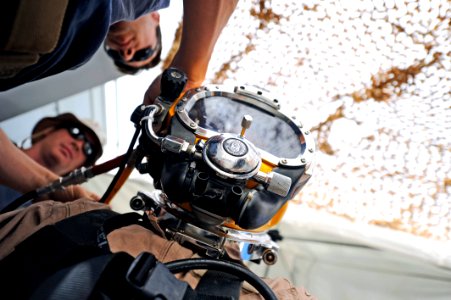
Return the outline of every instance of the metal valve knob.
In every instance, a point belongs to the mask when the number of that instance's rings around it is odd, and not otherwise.
[[[254,177],[255,180],[264,184],[267,190],[278,195],[283,197],[287,196],[292,184],[292,181],[290,177],[280,174],[276,172],[271,172],[267,174],[263,172],[259,171]]]

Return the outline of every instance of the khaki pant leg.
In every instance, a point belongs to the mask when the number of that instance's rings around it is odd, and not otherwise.
[[[58,42],[67,6],[69,0],[18,0],[19,4],[8,1],[0,1],[0,17],[2,21],[3,30],[0,31],[0,78],[9,78],[15,76],[18,72],[24,68],[34,64],[39,60],[40,55],[48,53],[54,50]]]

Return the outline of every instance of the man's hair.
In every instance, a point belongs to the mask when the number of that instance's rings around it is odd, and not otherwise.
[[[114,60],[115,65],[119,71],[126,74],[133,75],[144,69],[149,69],[154,67],[160,63],[161,59],[161,52],[162,48],[161,37],[161,32],[159,24],[156,28],[156,32],[157,40],[156,48],[158,48],[156,55],[149,63],[140,67],[135,67],[128,65],[122,61]]]

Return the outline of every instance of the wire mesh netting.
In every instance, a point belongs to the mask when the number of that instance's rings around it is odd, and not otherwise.
[[[445,0],[406,1],[402,0],[372,1],[368,0],[340,1],[241,1],[217,43],[206,80],[218,84],[253,84],[280,95],[282,108],[286,108],[316,135],[317,149],[314,175],[309,183],[294,200],[301,205],[356,221],[390,228],[435,240],[449,240],[451,236],[451,98],[451,17],[450,2]]]

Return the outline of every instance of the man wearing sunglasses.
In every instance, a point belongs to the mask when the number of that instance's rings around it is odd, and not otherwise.
[[[99,48],[103,46],[120,70],[130,74],[135,73],[141,69],[158,65],[161,48],[159,29],[159,17],[156,11],[169,6],[169,0],[100,0],[96,1],[82,0],[65,0],[57,1],[39,0],[21,0],[17,1],[0,1],[0,91],[7,90],[29,82],[37,80],[79,67],[89,61]],[[236,6],[238,0],[184,0],[183,32],[180,46],[170,66],[177,67],[186,73],[189,79],[187,88],[198,86],[203,82],[214,47],[219,36]],[[145,98],[151,98],[159,92],[159,77],[151,87],[152,92]]]
[[[159,24],[160,16],[158,12],[152,12],[141,17],[134,21],[121,21],[111,25],[104,43],[104,49],[111,58],[118,69],[123,73],[132,75],[143,69],[149,69],[155,67],[160,61],[162,47],[161,40],[161,32]]]
[[[46,117],[37,122],[32,131],[30,148],[21,149],[12,144],[0,128],[0,139],[1,145],[0,154],[2,158],[2,163],[0,167],[0,210],[23,193],[28,192],[37,188],[43,186],[68,173],[83,166],[88,167],[93,165],[102,154],[103,135],[96,123],[80,120],[71,113],[66,113],[53,117]],[[68,201],[84,197],[94,200],[99,200],[98,196],[78,186],[73,186],[63,191],[55,192],[51,199],[63,201]]]

